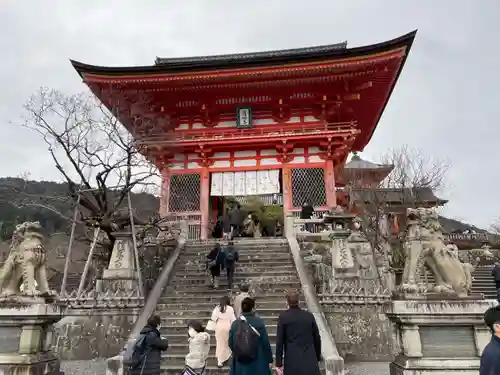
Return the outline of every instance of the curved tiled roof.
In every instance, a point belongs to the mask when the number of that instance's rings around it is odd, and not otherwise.
[[[179,64],[205,62],[227,62],[258,59],[262,58],[287,57],[297,57],[303,55],[308,56],[312,54],[333,52],[346,49],[347,45],[347,41],[329,45],[316,46],[301,48],[279,50],[263,51],[259,52],[227,54],[206,56],[185,57],[179,58],[165,58],[157,57],[155,61],[155,65]]]
[[[176,73],[189,71],[214,70],[229,68],[248,67],[315,61],[323,59],[359,57],[367,55],[389,51],[396,48],[403,47],[410,48],[417,32],[413,31],[396,39],[366,46],[346,48],[347,42],[328,45],[302,48],[250,53],[242,53],[222,55],[178,58],[156,58],[156,65],[144,66],[112,67],[92,65],[70,60],[73,66],[81,76],[86,73],[107,75],[124,74]]]

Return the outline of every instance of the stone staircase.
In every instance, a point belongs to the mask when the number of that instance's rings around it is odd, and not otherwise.
[[[228,294],[225,274],[221,275],[218,290],[209,289],[209,278],[204,269],[204,258],[216,242],[192,243],[187,245],[177,262],[174,275],[157,306],[157,312],[162,318],[161,334],[168,338],[170,346],[163,359],[162,370],[164,374],[180,374],[188,351],[187,332],[187,323],[194,318],[200,320],[206,325],[213,309],[218,303],[221,297]],[[256,298],[256,309],[259,316],[264,319],[274,351],[278,315],[286,308],[285,293],[288,289],[294,288],[300,290],[301,286],[286,239],[244,239],[234,242],[240,253],[240,259],[236,267],[233,293],[237,292],[239,285],[249,283]],[[217,369],[215,355],[215,338],[212,333],[210,354],[208,366],[211,375],[227,374],[229,368]]]
[[[475,269],[472,274],[473,279],[472,284],[472,294],[477,295],[482,294],[487,299],[496,299],[496,288],[491,273],[493,266],[482,266]],[[431,273],[427,272],[425,277],[432,283],[434,282],[434,278]]]
[[[472,274],[473,279],[472,286],[472,294],[483,294],[485,298],[490,299],[496,299],[497,297],[496,288],[491,273],[493,266],[488,266],[484,267],[478,267]]]

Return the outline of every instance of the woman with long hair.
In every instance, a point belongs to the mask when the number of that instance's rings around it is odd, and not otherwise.
[[[186,370],[183,374],[189,374],[188,370],[198,375],[205,375],[206,364],[210,348],[210,335],[208,334],[200,321],[194,320],[188,323],[189,348],[189,352],[185,358]]]
[[[230,359],[231,355],[231,351],[228,346],[229,332],[232,323],[236,320],[234,311],[230,304],[230,299],[227,295],[221,298],[221,299],[219,304],[213,310],[211,319],[215,324],[216,352],[216,356],[218,364],[218,367],[223,367],[224,363]]]
[[[211,281],[211,287],[216,288],[217,286],[217,277],[219,277],[221,272],[221,268],[223,267],[224,259],[224,254],[219,243],[218,242],[215,246],[206,257],[206,269],[208,269],[210,273]]]

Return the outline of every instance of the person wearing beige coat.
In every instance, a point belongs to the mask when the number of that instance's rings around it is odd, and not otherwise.
[[[244,299],[248,297],[251,297],[249,293],[249,286],[247,285],[241,285],[240,288],[240,292],[235,298],[234,296],[233,307],[236,318],[240,317],[242,313],[241,304]]]

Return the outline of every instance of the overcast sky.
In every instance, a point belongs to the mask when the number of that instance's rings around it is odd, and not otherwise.
[[[152,0],[70,0],[16,1],[2,0],[0,4],[0,126],[4,132],[0,140],[0,176],[15,176],[28,171],[33,179],[58,180],[59,176],[49,159],[44,142],[28,130],[10,125],[8,121],[16,121],[28,96],[42,85],[72,93],[87,89],[69,63],[70,58],[95,65],[151,65],[157,55],[164,57],[227,53],[288,48],[335,43],[346,39],[351,47],[386,41],[418,28],[416,40],[401,77],[372,140],[362,156],[375,161],[386,149],[407,144],[437,158],[448,160],[452,166],[449,174],[447,189],[440,195],[450,200],[444,212],[449,216],[487,228],[500,214],[500,174],[497,157],[500,146],[500,96],[498,92],[500,88],[500,1],[496,0],[393,0],[306,0],[184,0],[180,1]]]

